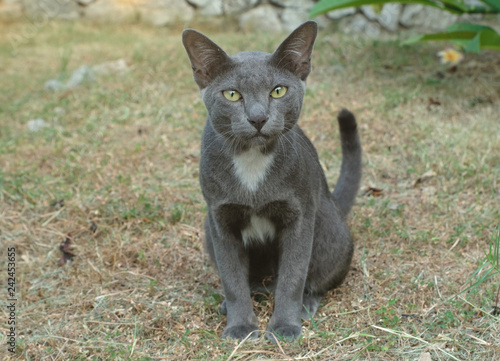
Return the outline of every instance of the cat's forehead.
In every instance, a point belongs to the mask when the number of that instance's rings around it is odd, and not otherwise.
[[[231,56],[231,58],[234,62],[238,64],[245,63],[267,63],[270,59],[272,55],[272,54],[264,52],[256,51],[244,51]]]
[[[253,51],[244,51],[231,56],[232,63],[235,68],[241,75],[247,74],[251,75],[252,73],[254,76],[260,73],[268,73],[273,70],[270,66],[271,54],[263,52]]]
[[[228,80],[235,81],[242,86],[246,85],[256,87],[260,84],[262,86],[268,86],[268,82],[273,82],[275,77],[282,73],[271,64],[271,60],[272,54],[255,51],[249,51],[247,52],[242,52],[231,56],[232,64],[233,64],[232,71],[226,74]]]

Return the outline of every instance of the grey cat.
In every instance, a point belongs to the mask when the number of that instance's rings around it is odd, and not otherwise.
[[[343,156],[340,175],[334,191],[330,191],[315,148],[297,124],[301,110],[305,88],[305,81],[311,70],[311,55],[317,32],[317,24],[309,20],[289,35],[273,54],[261,52],[241,52],[231,57],[212,41],[197,31],[188,29],[183,32],[183,43],[187,51],[197,83],[208,112],[201,145],[200,174],[201,189],[207,204],[205,227],[206,248],[219,273],[225,295],[221,310],[227,317],[227,325],[222,336],[241,339],[249,335],[257,337],[258,324],[251,297],[252,291],[265,289],[274,292],[275,308],[269,323],[267,337],[273,341],[272,333],[286,340],[296,339],[301,333],[301,318],[308,318],[314,315],[324,294],[341,283],[347,274],[353,254],[353,242],[344,220],[351,208],[359,188],[361,173],[361,148],[356,121],[352,113],[344,109],[338,115]]]

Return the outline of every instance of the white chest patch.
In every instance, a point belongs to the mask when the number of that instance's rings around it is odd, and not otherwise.
[[[272,239],[275,234],[275,226],[270,220],[266,218],[253,215],[250,219],[250,224],[246,228],[242,230],[242,236],[243,242],[246,247],[255,242],[264,243],[268,239]]]
[[[251,148],[250,150],[234,156],[233,161],[235,174],[241,183],[243,185],[252,192],[256,191],[261,181],[263,181],[273,161],[273,154],[265,155],[257,148]]]

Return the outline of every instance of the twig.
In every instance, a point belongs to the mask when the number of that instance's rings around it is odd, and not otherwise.
[[[476,340],[481,344],[486,346],[490,346],[491,344],[473,335],[466,333],[465,334],[465,335]]]
[[[128,290],[124,290],[120,291],[112,293],[100,295],[94,298],[96,299],[93,300],[97,301],[102,298],[110,296],[112,296],[123,293],[130,291]]]
[[[104,279],[100,271],[95,267],[91,261],[87,259],[88,264],[98,273],[102,281]]]
[[[114,325],[136,325],[136,323],[128,322],[113,322],[99,321],[91,320],[87,320],[84,322],[89,323],[103,324]]]
[[[439,289],[438,284],[437,276],[435,275],[434,277],[436,289],[440,298],[442,299],[442,296]]]
[[[373,335],[357,332],[344,338],[335,342],[335,343],[321,350],[313,355],[312,356],[313,358],[317,358],[321,353],[323,353],[338,344],[340,344],[345,341],[353,338],[364,337],[368,337],[375,338],[375,336]],[[303,359],[301,358],[297,358],[297,360]],[[309,356],[308,359],[310,359]]]
[[[131,358],[134,352],[137,341],[137,323],[135,323],[134,331],[133,336],[133,342],[131,350],[129,357],[130,358]]]
[[[155,278],[148,275],[137,273],[130,271],[123,271],[115,273],[115,275],[123,274],[126,273],[131,274],[135,276],[139,276],[143,277],[156,281],[161,284],[162,283]]]
[[[236,347],[229,356],[227,360],[228,361],[230,361],[234,356],[238,350],[255,332],[259,332],[259,330],[255,330],[248,334]],[[270,334],[275,338],[276,344],[284,356],[291,360],[295,360],[286,354],[281,346],[281,345],[273,333]],[[260,351],[252,351],[255,352],[262,352]]]
[[[482,310],[477,306],[473,304],[464,298],[465,297],[460,296],[459,297],[462,301],[466,303],[472,307],[477,311],[481,311],[484,315],[488,315],[490,317],[494,319],[498,319],[495,316],[487,312],[485,312]]]
[[[457,238],[457,239],[454,243],[450,248],[448,251],[448,252],[452,251],[455,247],[460,241],[460,238]]]
[[[277,341],[276,335],[274,333],[267,331],[264,332],[269,333],[270,333],[275,340],[278,347],[283,355],[293,360],[293,358],[292,358],[287,355],[286,354],[283,349],[279,341],[278,339]]]
[[[62,212],[65,208],[64,206],[57,211],[52,214],[41,226],[44,227],[46,226]]]
[[[413,282],[416,286],[417,285],[419,280],[422,276],[424,273],[424,269],[422,269],[422,270],[417,277]]]

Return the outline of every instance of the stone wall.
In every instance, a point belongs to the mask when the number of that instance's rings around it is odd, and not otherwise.
[[[317,0],[0,0],[0,22],[26,17],[33,19],[61,19],[66,20],[87,19],[104,22],[142,22],[158,26],[165,26],[177,24],[188,26],[195,23],[199,18],[234,18],[242,30],[289,31],[308,19],[308,12]],[[431,7],[415,4],[385,4],[381,11],[377,12],[370,6],[363,6],[359,8],[348,8],[330,12],[314,19],[324,26],[335,22],[342,31],[350,33],[363,33],[370,36],[377,36],[384,32],[394,32],[402,29],[417,28],[428,30],[440,30],[458,20],[458,16]],[[466,0],[472,2],[478,0]]]

